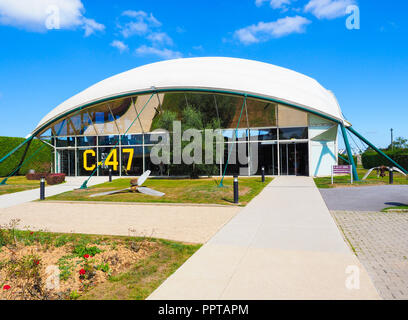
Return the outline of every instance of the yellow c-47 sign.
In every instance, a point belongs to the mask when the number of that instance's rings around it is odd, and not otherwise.
[[[94,163],[92,166],[88,166],[88,156],[91,156],[96,157],[96,154],[94,150],[85,150],[83,154],[83,166],[86,171],[93,171],[96,167],[96,165]]]
[[[112,167],[113,171],[118,171],[119,166],[118,157],[118,149],[112,149],[109,154],[104,163],[107,167],[108,166]],[[92,149],[84,151],[83,156],[83,168],[87,171],[91,171],[95,170],[97,164],[89,165],[90,161],[88,161],[90,157],[96,158],[96,152]],[[126,153],[130,155],[129,156],[126,168],[127,171],[131,170],[132,162],[133,162],[134,150],[133,148],[129,148],[127,149],[122,149],[122,153]],[[102,165],[102,162],[99,162],[98,165]]]

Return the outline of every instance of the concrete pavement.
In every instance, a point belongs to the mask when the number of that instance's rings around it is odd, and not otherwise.
[[[209,207],[201,205],[179,205],[127,203],[110,203],[52,202],[45,201],[26,203],[8,208],[0,208],[0,225],[6,225],[13,219],[20,219],[20,227],[25,229],[26,225],[31,230],[46,230],[52,232],[73,233],[151,237],[160,238],[191,243],[205,243],[240,210],[236,206],[215,206]]]
[[[388,207],[404,205],[408,205],[408,185],[387,185],[383,186],[350,187],[328,189],[319,189],[330,211],[331,210],[360,211],[380,211],[385,208]]]
[[[40,192],[39,188],[37,189],[29,190],[20,192],[2,195],[0,197],[0,208],[6,208],[25,203],[37,200],[40,198]],[[71,191],[80,187],[87,177],[66,177],[66,183],[58,185],[52,186],[47,186],[45,191],[46,197],[53,196],[62,193],[66,192]],[[91,186],[102,183],[109,181],[107,177],[94,177],[88,182],[88,186]]]
[[[278,177],[270,184],[246,207],[241,211],[152,294],[148,299],[380,299],[366,271],[344,241],[321,196],[312,179],[304,177]],[[359,289],[350,289],[346,287],[346,281],[356,284],[359,282]]]

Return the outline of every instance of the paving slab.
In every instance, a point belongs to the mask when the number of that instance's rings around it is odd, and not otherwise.
[[[307,177],[277,177],[252,201],[243,209],[154,292],[148,299],[265,299],[379,299],[379,296],[365,269],[348,247],[343,238],[312,179]],[[359,289],[346,288],[346,282],[351,275],[347,273],[349,265],[358,270]]]
[[[368,272],[380,294],[383,299],[391,300],[398,299],[408,300],[408,214],[404,213],[363,212],[349,211],[331,211],[337,222],[342,229],[351,246],[355,251],[357,256]]]

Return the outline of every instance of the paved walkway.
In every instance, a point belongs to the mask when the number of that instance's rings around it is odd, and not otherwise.
[[[151,295],[148,299],[379,299],[378,294],[365,270],[344,241],[320,194],[311,178],[295,177],[278,177],[259,195],[224,227]],[[350,275],[345,273],[348,266],[357,266],[360,274],[360,289],[347,289],[345,284]]]
[[[380,211],[387,207],[402,205],[408,205],[408,185],[387,185],[383,186],[350,187],[328,189],[319,189],[330,211],[331,210],[362,211]]]
[[[100,203],[46,202],[33,202],[7,208],[0,209],[0,225],[8,224],[13,219],[20,219],[20,225],[23,229],[26,225],[31,230],[45,229],[52,232],[97,234],[108,235],[141,236],[145,236],[192,243],[205,243],[241,209],[234,206],[227,206],[180,205],[124,203],[120,204],[114,203]]]
[[[404,213],[359,212],[347,211],[333,211],[332,213],[338,224],[342,229],[347,239],[355,251],[360,261],[364,266],[368,272],[382,298],[387,299],[408,299],[408,214]]]
[[[2,195],[0,197],[0,208],[6,208],[25,203],[37,200],[40,198],[40,188],[36,189],[30,190],[20,192]],[[45,191],[46,197],[52,196],[79,188],[82,184],[85,181],[86,177],[66,177],[66,183],[58,185],[52,186],[48,186]],[[91,186],[102,183],[109,181],[107,177],[94,177],[88,182],[88,186]]]

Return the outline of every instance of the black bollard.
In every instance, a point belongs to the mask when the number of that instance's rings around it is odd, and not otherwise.
[[[263,165],[261,169],[262,177],[262,183],[266,182],[265,181],[265,169]]]
[[[238,176],[234,176],[234,203],[237,204],[239,203],[238,184]]]
[[[389,171],[389,184],[393,184],[394,180],[393,174],[393,170],[392,167]]]
[[[45,200],[45,179],[43,178],[41,178],[40,183],[40,200]]]
[[[109,182],[112,182],[112,169],[109,169]]]

